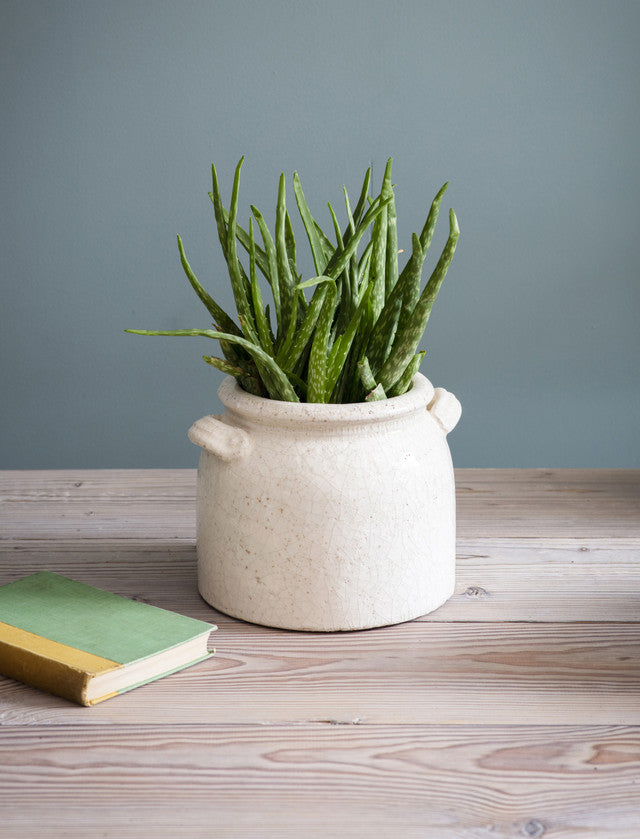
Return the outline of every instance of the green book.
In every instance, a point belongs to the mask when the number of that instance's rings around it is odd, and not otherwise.
[[[209,635],[217,626],[120,596],[44,570],[0,587],[0,673],[46,691],[85,705],[92,705],[201,661],[213,654],[208,648]]]

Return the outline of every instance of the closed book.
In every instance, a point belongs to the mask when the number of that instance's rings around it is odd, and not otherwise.
[[[111,593],[48,571],[42,571],[0,587],[0,673],[25,683],[84,705],[92,705],[201,661],[214,653],[208,649],[209,634],[216,629],[214,625]]]

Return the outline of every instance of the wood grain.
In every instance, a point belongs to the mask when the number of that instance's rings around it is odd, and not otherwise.
[[[143,716],[146,722],[171,723],[179,706],[181,721],[192,723],[296,724],[321,721],[369,724],[467,723],[516,725],[526,723],[640,724],[640,624],[524,624],[512,623],[474,624],[413,622],[389,628],[337,635],[293,633],[230,622],[215,634],[216,655],[208,661],[85,712],[59,700],[5,679],[0,681],[1,719],[4,725],[75,721],[89,725],[104,722],[134,723]]]
[[[612,622],[637,621],[640,617],[640,538],[630,536],[626,538],[512,538],[461,538],[457,540],[456,583],[455,595],[442,607],[424,620],[519,621],[597,621]]]
[[[442,608],[420,619],[428,621],[592,621],[621,622],[636,621],[640,615],[640,539],[628,538],[546,539],[540,538],[458,539],[455,594]],[[29,573],[51,568],[86,583],[219,624],[227,623],[231,619],[208,608],[197,591],[195,545],[192,540],[112,539],[65,538],[6,538],[0,540],[0,582],[10,582]]]
[[[109,537],[163,539],[193,538],[195,531],[194,505],[196,482],[196,470],[82,470],[30,472],[10,471],[0,473],[0,534],[16,537],[61,537],[81,534],[86,539]],[[458,516],[458,537],[464,538],[521,536],[564,538],[570,531],[572,538],[637,536],[640,513],[640,470],[458,469],[456,473]]]
[[[210,610],[197,592],[195,545],[195,470],[106,470],[0,473],[0,585],[44,567],[155,605],[218,623],[213,659],[90,709],[81,708],[0,676],[0,838],[173,837],[356,839],[373,834],[384,839],[532,839],[639,839],[640,795],[640,470],[481,470],[456,471],[458,511],[457,586],[452,600],[428,617],[396,627],[333,635],[293,633],[248,625]]]
[[[637,837],[638,773],[640,766],[640,729],[627,727],[527,726],[309,726],[281,728],[142,725],[133,730],[129,727],[51,728],[44,742],[40,731],[9,730],[0,743],[0,785],[14,805],[4,812],[0,834],[40,826],[49,837],[53,828],[81,831],[76,814],[85,812],[93,825],[99,813],[108,814],[111,826],[126,830],[143,816],[148,835],[203,835],[194,830],[209,831],[211,836],[364,836],[371,830],[381,837],[513,837],[530,836]]]
[[[12,471],[0,472],[0,538],[80,538],[87,540],[145,538],[152,541],[195,540],[195,506],[196,470],[159,470],[126,470]]]
[[[459,519],[459,536],[464,538],[517,536],[559,538],[569,536],[582,540],[590,536],[608,539],[625,536],[638,537],[640,518],[640,470],[534,469],[456,469],[456,485]]]
[[[622,621],[637,620],[640,613],[640,470],[457,470],[458,504],[458,546],[456,594],[444,607],[426,620],[589,620]],[[170,608],[166,601],[178,596],[174,609],[201,608],[195,586],[195,470],[89,470],[61,472],[0,472],[0,571],[4,582],[54,563],[62,573]]]

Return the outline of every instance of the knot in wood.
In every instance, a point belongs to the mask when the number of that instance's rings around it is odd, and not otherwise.
[[[469,586],[465,592],[465,596],[472,598],[478,598],[487,596],[487,592],[484,588],[477,586]]]
[[[546,831],[544,825],[535,819],[531,819],[524,824],[522,830],[522,834],[527,837],[532,837],[535,839],[544,835]]]

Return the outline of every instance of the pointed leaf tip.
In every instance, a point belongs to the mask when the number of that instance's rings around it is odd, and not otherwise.
[[[459,235],[460,231],[456,215],[453,209],[454,208],[450,208],[449,213],[450,226],[450,230],[452,235]]]

